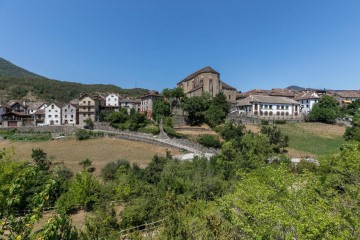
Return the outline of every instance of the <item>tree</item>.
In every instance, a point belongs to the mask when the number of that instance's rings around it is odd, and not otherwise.
[[[360,112],[357,112],[353,118],[352,121],[352,127],[347,127],[344,136],[345,140],[349,141],[350,140],[360,141]]]
[[[51,164],[51,162],[47,157],[47,153],[45,153],[42,149],[38,148],[34,149],[32,149],[32,154],[31,156],[37,166],[40,170],[45,170],[45,171],[49,169]]]
[[[200,125],[205,122],[205,113],[208,109],[210,105],[211,102],[210,95],[205,93],[206,94],[200,95],[202,96],[197,96],[185,99],[182,105],[183,110],[187,112],[187,120],[190,125]]]
[[[320,98],[319,102],[314,105],[311,111],[308,116],[308,120],[315,122],[331,123],[332,124],[336,122],[336,118],[340,115],[339,108],[339,104],[335,98],[327,95],[325,95]]]
[[[170,116],[171,112],[170,105],[171,104],[167,102],[163,99],[158,99],[154,102],[153,109],[153,118],[158,121],[162,118]]]
[[[83,167],[83,170],[85,170],[89,171],[92,164],[92,162],[89,158],[85,158],[87,159],[81,161],[80,163],[79,161],[79,165]]]
[[[281,131],[276,125],[272,126],[267,125],[263,125],[261,128],[260,132],[268,137],[274,151],[274,152],[279,153],[285,150],[286,146],[287,148],[289,144],[289,138],[287,135],[283,135]]]
[[[86,125],[87,126],[91,129],[95,128],[94,127],[94,123],[91,118],[89,118],[85,120],[84,121]]]

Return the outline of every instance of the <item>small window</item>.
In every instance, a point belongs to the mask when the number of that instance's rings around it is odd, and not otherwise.
[[[51,105],[51,108],[54,109],[54,105]]]
[[[73,118],[73,115],[71,115],[71,118]]]
[[[53,115],[48,115],[49,118],[53,117],[51,116]]]
[[[59,117],[57,116],[59,115],[55,115],[55,118]]]
[[[83,104],[86,104],[86,101],[83,101]]]
[[[67,115],[65,115],[65,118],[67,118]]]
[[[58,123],[58,120],[54,121],[57,123]]]

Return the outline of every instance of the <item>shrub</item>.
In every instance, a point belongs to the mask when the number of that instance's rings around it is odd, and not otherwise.
[[[130,165],[128,161],[126,160],[119,160],[115,162],[111,162],[106,165],[101,171],[101,177],[106,181],[110,181],[114,179],[115,179],[115,177],[116,173],[120,166],[124,166],[127,169],[131,168],[130,167]]]
[[[86,130],[82,129],[78,129],[77,131],[76,129],[75,135],[77,140],[86,140],[90,138],[90,132]]]
[[[151,126],[146,126],[145,128],[141,128],[137,131],[150,134],[156,135],[160,133],[160,131],[159,127],[158,127],[154,125],[149,125]]]
[[[286,124],[286,120],[275,120],[275,124]]]
[[[200,135],[197,140],[199,143],[207,147],[219,148],[221,145],[220,141],[218,136],[209,134],[202,134],[204,135]]]
[[[172,128],[168,126],[165,126],[164,124],[163,128],[166,133],[171,137],[180,138],[185,138],[186,136],[182,134],[178,133]]]

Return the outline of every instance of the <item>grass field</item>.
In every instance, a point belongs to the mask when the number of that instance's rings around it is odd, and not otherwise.
[[[344,142],[343,135],[345,131],[345,127],[335,125],[331,125],[319,123],[299,123],[297,124],[290,124],[278,125],[281,129],[283,133],[289,136],[290,140],[288,151],[289,156],[293,157],[312,156],[317,156],[321,155],[332,154],[338,152],[340,147]],[[255,132],[259,130],[259,126],[249,125],[248,124],[247,129]]]
[[[32,161],[31,157],[32,149],[35,148],[40,148],[44,150],[53,161],[53,164],[58,164],[63,162],[65,166],[69,167],[72,171],[76,172],[82,169],[79,162],[87,158],[91,160],[94,167],[96,168],[95,173],[99,173],[102,168],[108,163],[120,159],[126,159],[131,163],[135,163],[142,167],[146,166],[151,160],[153,156],[157,154],[161,156],[165,156],[167,148],[174,155],[179,154],[178,150],[145,143],[117,139],[103,138],[98,139],[92,139],[84,141],[68,140],[62,140],[38,142],[22,142],[0,141],[0,148],[5,148],[14,147],[17,160],[18,159],[28,161]]]

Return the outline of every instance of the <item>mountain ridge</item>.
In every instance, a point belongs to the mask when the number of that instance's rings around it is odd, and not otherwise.
[[[19,100],[24,99],[28,96],[33,96],[31,100],[66,103],[75,98],[79,97],[81,93],[96,94],[103,94],[109,92],[118,93],[124,96],[133,97],[139,97],[149,91],[148,89],[137,88],[131,89],[124,89],[113,84],[86,84],[50,79],[32,72],[16,65],[5,59],[0,57],[0,100],[7,101],[11,99],[15,99]]]

